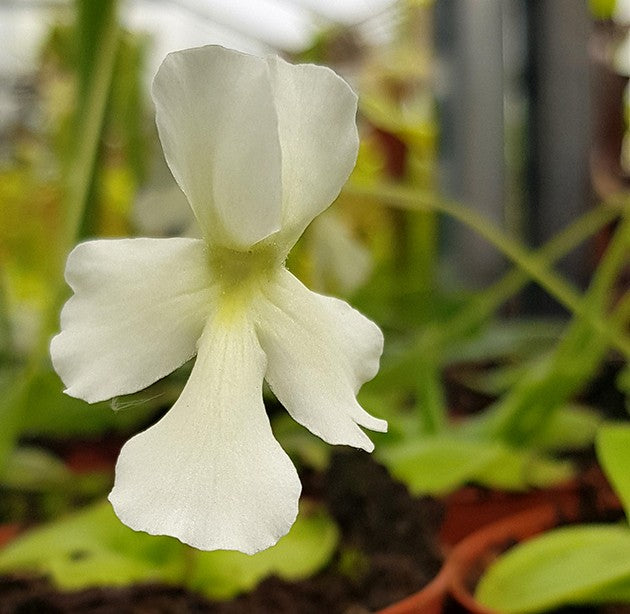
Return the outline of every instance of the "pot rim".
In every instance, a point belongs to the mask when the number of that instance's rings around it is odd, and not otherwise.
[[[441,614],[444,602],[447,596],[450,584],[449,570],[444,563],[439,572],[431,581],[418,591],[378,611],[378,614]]]
[[[524,541],[555,526],[560,522],[576,520],[578,516],[575,510],[560,509],[552,503],[546,503],[504,518],[480,529],[463,540],[451,551],[444,564],[449,581],[449,592],[456,601],[473,614],[501,614],[494,610],[487,608],[476,601],[468,581],[474,568],[479,572],[487,566],[495,556],[516,542]]]

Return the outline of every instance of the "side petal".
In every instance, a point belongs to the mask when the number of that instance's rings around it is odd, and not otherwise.
[[[266,61],[215,45],[169,53],[157,72],[152,91],[156,107],[156,121],[166,160],[177,182],[186,195],[206,235],[216,244],[235,249],[245,249],[279,229],[281,220],[281,153],[278,139],[277,122]]]
[[[61,312],[61,332],[53,338],[50,349],[53,365],[67,387],[65,392],[71,396],[94,402],[140,390],[168,374],[195,355],[196,346],[211,306],[211,290],[204,242],[200,240],[175,238],[171,239],[131,239],[90,241],[78,245],[67,258],[66,279],[74,292]]]
[[[282,234],[290,248],[313,218],[329,206],[338,195],[355,165],[359,142],[356,124],[357,97],[345,81],[328,68],[309,64],[292,65],[275,56],[267,59],[277,114],[279,135],[282,152],[282,193],[283,209]]]
[[[331,444],[345,444],[371,451],[374,445],[358,425],[377,431],[387,431],[387,423],[366,413],[357,402],[356,395],[361,385],[376,375],[383,346],[383,337],[379,328],[343,301],[317,294],[309,290],[284,269],[274,284],[269,287],[266,301],[261,301],[258,310],[258,332],[261,345],[268,358],[266,379],[274,393],[295,420]]]
[[[300,486],[296,470],[273,436],[262,400],[262,384],[266,362],[252,326],[237,328],[236,324],[230,327],[209,325],[204,333],[194,368],[180,398],[169,412],[156,424],[125,443],[117,463],[115,485],[109,497],[119,518],[131,528],[154,534],[171,535],[201,550],[229,549],[251,554],[272,545],[289,530],[296,517]]]

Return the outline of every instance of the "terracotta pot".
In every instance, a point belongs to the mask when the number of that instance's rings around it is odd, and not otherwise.
[[[552,527],[557,524],[559,517],[558,505],[551,503],[538,505],[489,524],[471,533],[450,551],[440,572],[433,581],[421,590],[405,599],[382,610],[377,614],[443,614],[448,602],[448,613],[475,614],[499,614],[478,604],[473,597],[473,592],[479,578],[489,563],[516,541],[520,541]],[[510,509],[532,502],[528,497],[508,497],[505,493],[488,493],[489,499],[482,504],[484,510],[491,514],[494,503],[510,502],[503,510]],[[451,498],[473,505],[479,503],[475,489],[465,489]],[[455,533],[465,531],[464,527],[458,527]],[[473,526],[472,521],[465,526],[468,528]]]
[[[377,614],[442,614],[448,591],[449,585],[448,569],[442,568],[439,574],[428,584],[423,589],[400,601],[382,610]]]
[[[117,458],[121,448],[124,443],[124,439],[113,436],[101,439],[93,440],[72,440],[65,443],[58,452],[60,456],[70,470],[74,473],[79,474],[95,472],[113,472]]]
[[[510,492],[496,491],[475,487],[465,487],[444,498],[445,509],[444,518],[440,531],[440,539],[447,549],[454,546],[469,535],[489,524],[523,511],[551,502],[558,513],[570,518],[575,517],[581,510],[590,509],[594,514],[599,510],[618,507],[618,500],[598,466],[594,466],[574,479],[550,489],[534,489],[523,492]]]
[[[557,525],[560,518],[557,507],[553,504],[549,503],[524,511],[491,524],[470,535],[455,547],[447,559],[444,568],[449,580],[449,593],[461,609],[458,611],[474,614],[499,614],[478,603],[473,596],[474,589],[485,568],[497,557],[516,542],[522,541]],[[570,520],[576,517],[566,519]]]
[[[559,505],[554,502],[549,502],[490,524],[470,535],[458,544],[447,557],[443,570],[449,582],[449,598],[458,605],[448,612],[460,612],[470,614],[500,614],[478,603],[473,597],[475,588],[480,577],[491,562],[516,543],[553,528],[562,522],[584,521],[583,501],[576,506]],[[619,500],[606,494],[595,501],[595,508],[586,512],[588,521],[594,512],[603,517],[622,509]]]
[[[445,498],[445,515],[440,533],[440,537],[447,553],[443,568],[433,581],[417,593],[379,612],[379,614],[442,614],[447,607],[449,613],[496,614],[476,602],[473,597],[474,588],[483,571],[496,556],[515,543],[551,528],[561,521],[589,520],[608,512],[620,509],[620,503],[598,466],[594,466],[575,479],[555,488],[534,490],[521,493],[510,493],[472,487],[463,488]]]

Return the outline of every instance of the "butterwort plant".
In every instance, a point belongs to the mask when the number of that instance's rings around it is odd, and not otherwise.
[[[201,226],[203,238],[91,240],[77,245],[67,259],[66,278],[74,293],[61,312],[61,331],[51,342],[52,362],[71,395],[92,403],[143,389],[197,355],[189,378],[176,404],[155,424],[126,442],[116,464],[115,483],[109,498],[118,517],[132,529],[173,536],[201,550],[230,549],[253,553],[272,545],[287,532],[296,518],[301,485],[295,468],[274,437],[262,400],[263,378],[293,418],[329,444],[344,444],[371,451],[374,445],[360,427],[383,432],[388,423],[365,412],[355,398],[360,386],[376,374],[383,346],[381,329],[343,301],[310,291],[283,266],[287,255],[310,221],[328,207],[337,196],[355,164],[358,147],[356,120],[357,99],[348,84],[328,68],[312,65],[292,65],[275,56],[259,58],[213,45],[169,54],[158,71],[152,87],[159,135],[167,162]]]

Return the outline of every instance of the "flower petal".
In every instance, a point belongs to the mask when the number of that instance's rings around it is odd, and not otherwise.
[[[282,232],[290,248],[313,218],[329,206],[337,196],[355,165],[359,143],[356,123],[357,97],[345,81],[328,68],[309,64],[292,65],[275,56],[267,59],[277,114],[280,143],[282,150],[282,191],[283,209]]]
[[[353,236],[349,227],[340,217],[334,209],[330,209],[315,219],[307,231],[310,236],[310,243],[313,261],[313,277],[319,285],[318,289],[333,288],[346,295],[355,290],[363,284],[372,271],[373,263],[369,250]]]
[[[190,378],[176,404],[159,422],[125,444],[118,459],[115,485],[109,497],[119,518],[130,527],[150,533],[171,535],[202,550],[233,549],[251,554],[272,545],[289,530],[296,517],[300,486],[296,470],[273,436],[262,400],[262,384],[266,362],[252,326],[234,323],[230,326],[208,324],[200,343],[199,353]]]
[[[276,118],[266,61],[218,46],[207,46],[171,53],[166,57],[155,78],[152,91],[156,107],[156,121],[166,160],[175,178],[187,197],[206,235],[216,244],[236,249],[245,249],[279,229],[281,220],[281,156]]]
[[[78,245],[67,258],[66,278],[74,293],[61,312],[61,331],[51,342],[51,355],[54,367],[67,387],[66,393],[93,403],[142,389],[168,374],[193,357],[211,304],[210,285],[204,242],[200,240],[174,238],[170,239],[132,239],[91,241]]]
[[[268,358],[266,378],[272,390],[294,419],[330,444],[346,444],[372,451],[373,443],[357,425],[378,431],[386,431],[387,423],[366,413],[357,402],[356,395],[361,385],[376,375],[383,346],[383,337],[379,327],[342,301],[311,292],[287,271],[283,270],[269,287],[267,298],[258,305],[258,331],[261,345]]]

